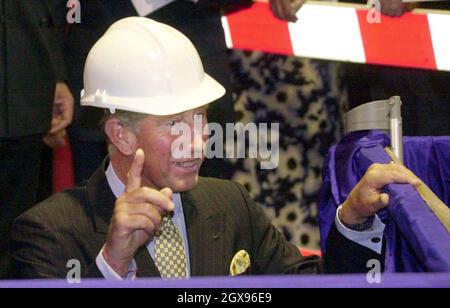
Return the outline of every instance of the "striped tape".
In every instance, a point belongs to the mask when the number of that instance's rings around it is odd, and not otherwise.
[[[263,51],[273,53],[313,58],[360,63],[377,64],[437,70],[450,71],[450,14],[443,11],[417,11],[404,14],[400,19],[381,15],[380,23],[370,23],[366,20],[370,9],[360,5],[354,5],[330,3],[319,3],[310,1],[301,8],[297,15],[298,19],[297,23],[287,23],[274,17],[267,3],[255,3],[249,8],[230,13],[222,17],[222,22],[225,32],[228,47],[232,48]]]

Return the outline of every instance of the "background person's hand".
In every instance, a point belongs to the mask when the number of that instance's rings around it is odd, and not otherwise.
[[[54,98],[53,105],[53,109],[51,127],[49,134],[54,135],[68,127],[72,122],[73,118],[74,98],[69,88],[65,82],[57,82],[56,85]]]
[[[398,17],[402,15],[406,12],[410,11],[416,7],[417,7],[417,4],[413,3],[403,3],[402,0],[380,0],[381,9],[381,13],[388,16],[394,17]]]
[[[160,191],[146,187],[141,187],[145,155],[143,151],[139,149],[136,154],[127,176],[128,176],[125,193],[117,199],[109,231],[103,252],[103,256],[108,264],[121,276],[125,277],[134,256],[140,247],[147,244],[153,235],[159,230],[163,213],[174,211],[174,205],[172,201],[172,192],[169,188],[165,188]]]
[[[43,138],[43,142],[48,146],[52,148],[64,147],[67,143],[66,142],[66,137],[67,133],[66,129],[64,129],[59,131],[54,134],[47,133]]]
[[[395,163],[390,164],[374,164],[369,168],[364,176],[351,192],[348,198],[344,203],[341,210],[341,218],[344,223],[351,225],[364,223],[370,217],[374,215],[379,211],[387,206],[389,202],[389,196],[381,190],[384,186],[391,183],[408,183],[418,187],[423,182],[403,165]]]
[[[307,0],[269,0],[271,9],[274,14],[277,18],[291,22],[293,22],[297,21],[296,14],[297,12],[302,6],[306,1]]]
[[[55,87],[55,91],[53,105],[51,127],[49,131],[43,138],[43,142],[48,146],[52,148],[61,147],[66,145],[66,139],[65,141],[66,132],[66,128],[72,123],[73,117],[74,99],[72,94],[69,88],[65,82],[57,82]]]

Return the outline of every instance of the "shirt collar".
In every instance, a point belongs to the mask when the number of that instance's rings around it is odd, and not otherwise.
[[[118,177],[111,163],[110,161],[107,169],[105,173],[106,175],[107,181],[112,191],[116,198],[117,198],[122,195],[125,191],[125,186]]]

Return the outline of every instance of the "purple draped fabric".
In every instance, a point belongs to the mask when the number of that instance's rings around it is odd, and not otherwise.
[[[391,197],[388,209],[378,213],[385,225],[386,253],[385,272],[423,272],[427,271],[440,272],[450,272],[450,235],[411,185],[393,184],[387,186],[386,190]],[[336,146],[332,147],[325,163],[323,172],[324,182],[320,205],[320,219],[321,241],[322,250],[325,251],[325,243],[333,222],[337,208],[347,197],[350,192],[372,163],[388,163],[390,159],[383,148],[390,144],[389,137],[382,131],[362,131],[349,134]],[[445,204],[450,205],[450,136],[446,137],[404,137],[404,163],[409,168],[425,182]]]
[[[245,289],[256,289],[263,288],[270,292],[271,289],[282,288],[401,288],[450,288],[450,273],[408,273],[406,274],[382,274],[380,283],[369,283],[365,274],[337,275],[294,275],[272,276],[250,276],[228,277],[201,277],[185,280],[181,279],[163,280],[159,278],[139,279],[135,281],[126,280],[122,281],[90,280],[81,280],[81,284],[70,284],[65,280],[32,280],[10,281],[0,281],[0,289],[7,288],[172,288],[179,289],[180,295],[186,291],[190,293],[188,289],[192,288],[213,289],[219,290],[231,288],[243,293]]]

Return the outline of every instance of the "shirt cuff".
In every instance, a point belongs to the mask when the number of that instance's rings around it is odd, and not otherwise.
[[[96,259],[96,264],[99,270],[103,276],[106,280],[116,281],[129,280],[134,280],[136,279],[137,267],[135,260],[133,259],[130,265],[128,273],[126,277],[124,278],[122,277],[114,271],[106,261],[103,256],[103,252],[104,248],[102,248]]]
[[[339,218],[339,212],[342,207],[342,205],[336,210],[335,223],[338,230],[342,235],[348,239],[372,250],[380,254],[382,250],[382,242],[383,234],[385,227],[385,223],[384,225],[376,214],[374,220],[372,227],[365,231],[360,232],[348,229],[342,223]]]

